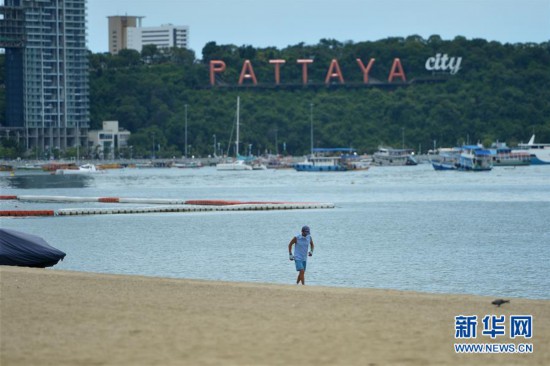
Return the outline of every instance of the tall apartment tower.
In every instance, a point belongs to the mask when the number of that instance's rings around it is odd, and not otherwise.
[[[89,125],[89,95],[88,64],[86,41],[86,0],[4,0],[4,5],[0,6],[0,14],[4,15],[0,20],[0,47],[5,48],[6,84],[6,127],[22,133],[27,149],[36,148],[41,151],[64,150],[68,147],[79,146],[85,142]]]
[[[143,16],[108,16],[108,38],[109,52],[112,54],[117,54],[120,50],[128,48],[127,39],[127,28],[132,28],[141,27]]]

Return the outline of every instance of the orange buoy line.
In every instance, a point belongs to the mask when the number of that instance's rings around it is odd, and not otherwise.
[[[317,209],[321,209],[334,208],[334,205],[329,203],[308,203],[304,204],[298,203],[271,203],[261,204],[255,203],[253,204],[207,205],[168,205],[147,207],[127,208],[95,208],[73,209],[60,209],[56,212],[53,210],[4,210],[0,211],[0,217],[29,216],[60,216],[83,215],[120,214],[165,213],[184,212],[211,212],[234,211],[252,211],[275,210]]]
[[[243,211],[281,210],[312,209],[319,209],[334,208],[334,205],[329,203],[309,203],[305,204],[297,203],[275,203],[259,204],[254,204],[205,205],[190,205],[186,204],[180,205],[170,205],[146,207],[124,208],[97,208],[75,209],[61,209],[57,211],[57,216],[88,215],[119,214],[166,213],[201,212]]]
[[[157,198],[131,198],[109,197],[85,197],[63,196],[47,196],[25,195],[15,196],[17,195],[5,195],[0,197],[0,199],[9,200],[14,200],[40,202],[90,202],[113,203],[132,203],[182,205],[180,204],[207,206],[217,206],[240,205],[247,204],[252,205],[277,204],[296,204],[294,202],[266,201],[249,201],[227,200],[214,200],[210,199],[192,200],[171,199]],[[318,204],[314,202],[298,202],[297,204]]]
[[[218,200],[188,200],[184,202],[186,203],[184,204],[195,205],[218,206],[233,205],[240,204],[244,204],[245,202],[238,201]]]
[[[0,195],[0,200],[17,200],[18,198],[17,196],[13,195]]]
[[[267,201],[240,201],[218,200],[187,200],[184,204],[197,205],[217,206],[234,205],[238,205],[247,204],[252,205],[256,204],[260,205],[267,204],[293,204],[293,202],[289,202]],[[298,204],[303,204],[302,202]],[[311,203],[314,204],[316,203]]]
[[[25,217],[32,216],[55,216],[55,212],[52,210],[0,210],[0,217],[17,217],[21,216]]]
[[[0,211],[0,216],[6,217],[21,216],[56,216],[79,215],[114,214],[155,213],[182,212],[225,211],[248,211],[273,210],[318,209],[334,208],[334,204],[330,203],[300,202],[243,201],[229,200],[191,200],[169,199],[135,198],[103,197],[80,197],[58,196],[12,196],[3,195],[0,199],[7,199],[34,202],[86,202],[119,203],[158,204],[163,206],[157,206],[125,208],[118,207],[112,208],[60,209],[56,212],[52,210],[6,210]]]
[[[100,197],[99,199],[98,197],[98,202],[111,203],[119,203],[119,198],[117,197]]]

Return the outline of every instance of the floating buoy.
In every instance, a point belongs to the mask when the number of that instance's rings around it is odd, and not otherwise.
[[[55,212],[52,210],[1,210],[0,212],[0,216],[6,217],[25,216],[54,216]]]
[[[0,195],[0,200],[16,200],[19,198],[15,195]]]
[[[100,197],[99,199],[98,197],[98,202],[111,203],[117,203],[119,202],[119,198],[117,197]]]

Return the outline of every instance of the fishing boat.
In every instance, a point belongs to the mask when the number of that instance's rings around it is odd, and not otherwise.
[[[456,170],[458,167],[458,163],[459,157],[461,153],[461,148],[448,148],[450,149],[444,148],[446,149],[440,149],[438,156],[430,161],[434,170],[440,171],[447,170]]]
[[[105,171],[97,169],[95,165],[93,164],[85,164],[80,166],[76,169],[58,169],[55,171],[55,175],[82,175],[95,174],[104,173]]]
[[[515,152],[525,152],[529,153],[530,157],[530,161],[532,165],[550,164],[550,143],[535,143],[535,135],[533,134],[531,138],[527,144],[518,144],[518,149],[512,150]]]
[[[215,168],[219,171],[232,171],[253,170],[252,166],[245,163],[245,161],[239,158],[239,130],[240,108],[240,98],[238,95],[237,99],[236,122],[236,129],[235,152],[235,159],[217,164]]]
[[[370,169],[371,163],[372,163],[372,159],[368,157],[355,157],[357,158],[347,159],[345,161],[348,170],[362,170],[364,171]]]
[[[491,155],[490,151],[485,149],[481,146],[477,145],[466,145],[462,147],[462,149],[457,164],[457,169],[463,171],[489,171],[493,168],[492,163]]]
[[[431,159],[430,158],[430,162],[435,170],[439,171],[450,170],[457,170],[458,166],[458,162],[462,149],[457,147],[452,148],[442,148],[438,149],[438,155]]]
[[[373,154],[372,161],[372,165],[383,166],[412,166],[418,164],[416,160],[414,159],[412,150],[408,149],[396,149],[389,147],[379,147],[378,151]]]
[[[367,155],[358,155],[354,149],[346,149],[341,156],[342,162],[346,167],[349,171],[358,170],[362,170],[364,171],[369,169],[372,163],[372,158]]]
[[[451,162],[439,161],[431,161],[432,167],[437,171],[456,170],[457,168],[456,164]]]

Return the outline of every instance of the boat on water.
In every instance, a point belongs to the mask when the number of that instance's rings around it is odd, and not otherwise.
[[[252,166],[247,164],[246,164],[244,160],[240,160],[236,159],[235,160],[228,162],[222,163],[218,163],[215,168],[219,171],[234,171],[249,170],[253,170]]]
[[[492,164],[491,152],[481,146],[477,145],[464,145],[457,161],[457,169],[463,171],[488,171],[492,170],[493,165]]]
[[[438,171],[453,170],[457,170],[457,167],[455,163],[440,161],[432,161],[431,163],[434,170]]]
[[[410,149],[396,149],[389,147],[380,147],[377,152],[374,153],[372,157],[372,164],[379,166],[412,166],[418,164],[413,155],[413,151]]]
[[[267,167],[261,160],[257,159],[253,161],[250,164],[252,168],[252,170],[265,170],[269,169]]]
[[[203,167],[203,164],[199,161],[187,161],[189,162],[177,163],[172,164],[172,167],[184,169],[193,168],[199,168]]]
[[[216,169],[219,171],[238,171],[261,170],[268,169],[262,163],[258,162],[252,163],[252,159],[245,157],[239,155],[239,133],[240,111],[240,98],[238,95],[237,99],[236,122],[236,129],[235,152],[235,156],[237,157],[231,160],[216,164]]]
[[[447,170],[458,170],[458,161],[462,150],[459,148],[446,148],[444,149],[440,149],[438,156],[430,161],[434,170],[440,171]]]
[[[266,165],[268,169],[293,169],[295,163],[293,162],[293,158],[291,157],[286,157],[271,155],[273,156],[268,156],[267,160],[265,164]]]
[[[58,169],[55,171],[55,175],[80,175],[95,174],[104,173],[105,171],[97,169],[95,165],[93,164],[85,164],[80,166],[76,169]]]
[[[514,149],[513,152],[527,152],[530,156],[530,163],[534,165],[550,164],[550,143],[535,143],[535,135],[533,134],[531,138],[527,144],[518,144],[518,149]]]
[[[322,172],[327,172],[346,171],[350,169],[346,161],[346,158],[355,151],[350,148],[314,148],[311,155],[307,157],[304,162],[294,164],[295,171]]]
[[[43,164],[42,166],[42,170],[45,171],[52,172],[56,173],[55,172],[60,169],[77,169],[77,165],[74,163],[49,163],[47,164]]]
[[[340,157],[326,157],[312,156],[306,158],[305,162],[298,163],[294,166],[296,171],[322,172],[348,171],[346,166],[342,164]]]
[[[430,162],[435,170],[439,171],[454,170],[458,170],[458,163],[459,159],[462,149],[457,147],[452,148],[439,148],[436,156],[430,159]]]
[[[369,169],[371,165],[372,161],[372,159],[371,158],[363,157],[358,157],[354,159],[347,159],[346,161],[346,165],[349,171],[350,170],[362,170],[364,171]]]
[[[372,158],[367,155],[358,155],[354,149],[349,149],[341,155],[342,163],[346,166],[347,170],[353,171],[354,170],[364,170],[362,171],[368,170],[371,166],[372,162]]]
[[[497,142],[492,144],[491,148],[488,150],[491,152],[492,162],[493,166],[525,166],[531,164],[531,157],[529,153],[525,151],[514,151],[510,148],[504,143]]]
[[[25,163],[24,165],[16,166],[16,170],[33,171],[42,171],[43,169],[42,165],[40,164]]]

